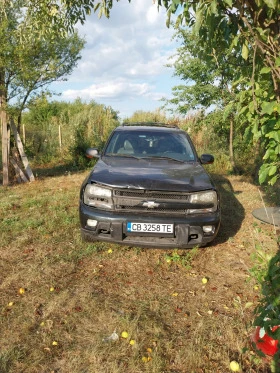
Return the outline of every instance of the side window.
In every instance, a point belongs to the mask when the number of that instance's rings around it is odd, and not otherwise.
[[[119,136],[119,134],[114,134],[111,139],[108,145],[106,150],[106,154],[112,154],[116,153],[116,149],[118,148]]]

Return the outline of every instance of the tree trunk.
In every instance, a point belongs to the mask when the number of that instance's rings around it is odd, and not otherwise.
[[[4,70],[0,68],[0,116],[2,128],[2,157],[3,179],[3,185],[6,186],[9,184],[9,145],[8,126],[7,119],[6,106],[6,102],[5,77]]]
[[[237,172],[234,158],[233,144],[234,134],[234,120],[232,114],[230,117],[230,130],[229,145],[229,149],[230,161],[232,168],[232,170],[235,174],[236,170]]]

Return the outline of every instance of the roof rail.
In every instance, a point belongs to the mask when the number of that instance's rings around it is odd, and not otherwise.
[[[123,121],[122,126],[149,126],[162,127],[166,127],[177,128],[179,127],[175,124],[170,123],[154,122],[124,122]]]

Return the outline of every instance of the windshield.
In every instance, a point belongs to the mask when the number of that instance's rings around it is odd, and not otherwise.
[[[195,155],[186,135],[183,133],[175,132],[143,130],[139,131],[134,130],[132,131],[118,131],[113,134],[107,147],[104,155],[109,156],[128,156],[140,158],[160,158],[158,157],[168,158],[181,161],[195,161]]]

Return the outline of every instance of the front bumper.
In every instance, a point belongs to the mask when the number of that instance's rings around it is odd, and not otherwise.
[[[204,246],[211,242],[216,236],[218,232],[220,224],[220,210],[214,213],[191,215],[184,217],[171,217],[155,215],[151,214],[147,215],[127,214],[126,215],[119,213],[100,210],[87,206],[80,202],[80,221],[82,238],[87,241],[102,241],[115,243],[132,246],[156,248],[191,248],[195,246]],[[174,223],[174,234],[142,233],[129,233],[126,228],[127,222],[132,222],[161,223],[165,224]],[[203,226],[213,225],[213,232],[207,233],[203,233]],[[97,221],[96,227],[92,228],[87,223],[88,219]]]

